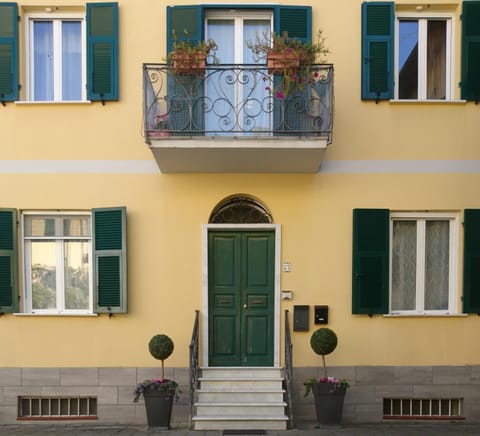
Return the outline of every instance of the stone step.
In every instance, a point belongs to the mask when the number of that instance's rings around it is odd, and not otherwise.
[[[241,416],[239,417],[275,416],[280,417],[284,415],[286,403],[282,402],[278,403],[221,403],[219,402],[211,403],[200,402],[196,404],[198,417],[203,416]]]
[[[202,376],[199,379],[202,389],[213,389],[222,390],[241,389],[245,390],[250,389],[282,389],[282,385],[283,379],[279,377],[249,378],[242,377],[220,378],[208,377],[206,378]]]
[[[193,417],[194,429],[197,430],[286,430],[287,426],[288,417],[284,415],[282,416],[260,416],[256,417],[252,416],[247,416],[243,418],[238,416],[232,416],[220,415],[218,416],[197,416]]]
[[[202,377],[207,378],[211,377],[216,378],[228,377],[230,378],[234,377],[235,378],[241,377],[254,378],[272,377],[281,378],[283,375],[283,369],[276,367],[254,367],[256,368],[248,367],[211,367],[205,368],[201,368]]]
[[[239,403],[252,402],[268,402],[283,401],[284,393],[283,389],[254,390],[250,389],[246,390],[234,389],[225,390],[211,389],[201,389],[197,391],[199,402],[211,402],[224,401],[226,397],[228,399],[235,398]]]

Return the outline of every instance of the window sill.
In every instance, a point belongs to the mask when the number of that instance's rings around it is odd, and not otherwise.
[[[426,105],[424,104],[433,105],[463,105],[467,103],[467,100],[413,100],[407,99],[409,100],[401,99],[392,99],[388,101],[392,104],[415,104]]]
[[[51,312],[53,313],[13,313],[14,316],[27,317],[97,317],[98,315],[99,314],[91,313],[55,313]]]
[[[81,101],[31,101],[23,100],[21,101],[15,101],[16,106],[17,105],[82,105],[91,104],[91,100]]]
[[[394,318],[417,317],[430,318],[447,317],[454,317],[463,318],[468,316],[468,314],[460,313],[424,313],[392,313],[388,314],[382,315],[387,318]]]

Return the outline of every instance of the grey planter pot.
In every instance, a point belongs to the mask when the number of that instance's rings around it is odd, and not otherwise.
[[[329,425],[340,425],[342,418],[344,399],[346,391],[346,388],[335,388],[329,383],[316,383],[312,388],[314,398],[315,402],[317,421],[320,426]]]
[[[170,394],[156,390],[152,390],[148,389],[143,392],[146,410],[148,427],[153,427],[166,429],[170,429],[172,407],[174,396]]]

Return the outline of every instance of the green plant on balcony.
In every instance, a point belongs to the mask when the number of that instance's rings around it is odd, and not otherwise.
[[[178,39],[174,30],[172,30],[172,37],[174,40],[172,47],[172,51],[168,54],[167,60],[172,66],[175,73],[182,75],[200,75],[205,73],[206,63],[207,57],[211,56],[212,54],[218,47],[216,43],[212,38],[205,41],[194,42],[188,38],[188,32],[185,28],[184,33],[184,39]]]
[[[326,63],[326,57],[330,52],[325,43],[325,38],[320,28],[313,42],[308,42],[302,41],[296,38],[289,38],[288,32],[284,32],[280,35],[272,34],[267,34],[257,35],[254,41],[250,41],[246,44],[252,51],[258,63],[266,64],[269,75],[277,75],[281,76],[280,82],[274,78],[270,79],[274,86],[267,85],[266,89],[270,91],[278,98],[284,98],[296,90],[303,90],[307,84],[316,82],[319,73],[311,71],[311,65],[317,63]]]

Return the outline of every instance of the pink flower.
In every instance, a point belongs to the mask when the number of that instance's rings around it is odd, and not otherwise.
[[[280,99],[283,99],[284,97],[282,92],[281,91],[277,91],[276,93],[276,97]]]

